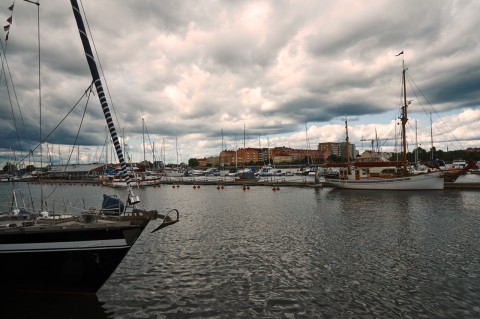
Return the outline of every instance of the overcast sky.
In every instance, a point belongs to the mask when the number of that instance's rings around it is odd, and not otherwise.
[[[315,149],[319,142],[340,142],[345,140],[345,117],[347,117],[350,141],[362,149],[370,148],[369,138],[391,139],[380,143],[385,151],[395,144],[393,137],[399,128],[395,124],[400,111],[402,59],[408,68],[409,128],[413,132],[417,126],[419,146],[430,150],[430,113],[433,125],[433,140],[437,149],[450,150],[480,146],[480,18],[480,1],[407,0],[403,1],[301,1],[177,1],[104,1],[87,1],[83,4],[112,100],[110,104],[124,132],[130,155],[134,162],[143,160],[142,139],[142,116],[148,129],[147,141],[154,143],[157,160],[165,152],[167,162],[176,162],[176,144],[180,162],[190,158],[218,155],[222,147],[232,149],[243,147],[245,130],[245,145],[253,147],[282,146]],[[64,0],[40,1],[42,136],[48,135],[81,97],[90,84],[91,78],[70,4]],[[0,104],[2,115],[0,122],[2,163],[9,159],[4,150],[18,147],[12,111],[22,140],[28,134],[31,145],[37,145],[39,138],[37,7],[30,3],[16,0],[8,42],[3,31],[2,43],[14,87],[6,91],[4,55],[0,84]],[[82,99],[68,118],[47,140],[50,151],[67,158],[69,146],[74,143],[86,105],[86,112],[78,140],[82,161],[98,161],[105,141],[105,124],[97,96],[92,95],[89,100]],[[6,26],[11,2],[3,1],[0,13]],[[414,148],[415,136],[409,136],[409,150]],[[147,159],[151,159],[151,146],[147,146]],[[22,113],[25,130],[19,114],[18,104]]]

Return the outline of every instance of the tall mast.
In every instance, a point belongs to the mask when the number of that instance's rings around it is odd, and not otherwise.
[[[142,139],[143,143],[142,141],[143,152],[144,158],[143,157],[144,164],[146,163],[145,146],[145,124],[143,116],[142,118],[142,127],[143,135],[142,133],[143,141]]]
[[[430,129],[431,133],[430,131],[431,139],[431,159],[433,162],[434,156],[434,152],[433,135],[433,128],[432,115],[430,111]]]
[[[176,145],[175,143],[176,149],[176,164],[178,168],[178,146],[177,137],[175,137],[175,141]]]
[[[165,168],[166,160],[165,144],[165,138],[163,138],[162,141],[162,150],[163,154],[162,152],[163,158],[162,156],[163,160],[163,165]]]
[[[269,138],[267,138],[267,150],[268,158],[267,156],[268,162],[268,164],[274,164],[273,152],[271,151],[270,147]]]
[[[245,142],[246,138],[246,127],[244,122],[243,142],[243,146],[242,159],[242,164],[243,166],[241,167],[245,168],[246,158],[246,146]]]
[[[306,151],[307,165],[310,165],[309,154],[309,145],[308,134],[307,123],[305,123],[305,129],[306,145]]]
[[[246,135],[246,131],[245,122],[244,125],[244,132],[243,137],[244,135],[243,141],[244,139],[243,143],[244,149],[245,151],[245,146],[246,148],[245,143]]]
[[[39,21],[40,17],[39,10],[40,2],[38,1],[36,2],[28,0],[24,0],[37,6],[37,28],[38,50],[38,86],[39,108],[39,138],[40,160],[40,179],[44,178],[43,177],[43,164],[42,131],[42,101],[41,96],[42,98],[41,83],[41,52],[40,23]],[[43,183],[40,183],[41,195],[41,211],[45,210],[44,209],[44,202]]]
[[[238,165],[238,145],[237,147],[236,133],[235,135],[234,146],[236,151],[235,152],[235,166],[237,169]]]
[[[127,168],[122,149],[109,108],[99,74],[94,58],[92,50],[87,35],[82,17],[79,8],[77,0],[71,0],[71,4],[84,49],[87,61],[92,77],[102,108],[106,121],[121,167],[123,177],[127,184],[129,196],[128,197],[128,203],[133,205],[139,202],[139,197],[134,195],[133,192],[130,179],[128,175]]]
[[[222,128],[221,130],[222,138],[222,142],[221,153],[220,153],[221,155],[224,150],[224,133]],[[224,165],[224,157],[221,157],[221,166],[223,169]]]
[[[417,124],[417,120],[415,120],[415,145],[416,143],[415,152],[415,165],[418,164],[418,135]]]
[[[402,134],[403,156],[403,164],[404,168],[403,168],[405,176],[408,172],[407,162],[406,151],[407,151],[406,144],[406,123],[408,122],[407,109],[408,103],[407,105],[406,90],[406,72],[404,60],[402,60],[402,82],[403,90],[404,104],[402,108],[402,115],[401,119],[402,125]]]
[[[348,168],[349,171],[350,169],[350,152],[349,141],[348,130],[348,126],[347,117],[345,117],[345,121],[346,139],[346,153]]]

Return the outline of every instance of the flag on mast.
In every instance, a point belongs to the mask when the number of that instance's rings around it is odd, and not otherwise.
[[[10,25],[11,25],[13,21],[12,14],[11,15],[6,21],[10,24],[4,26],[4,30],[6,33],[5,41],[8,41]],[[13,13],[14,6],[14,2],[9,8],[8,6],[9,11],[12,11]]]

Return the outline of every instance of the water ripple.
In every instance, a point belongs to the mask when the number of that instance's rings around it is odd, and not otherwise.
[[[98,295],[106,307],[119,318],[458,318],[474,318],[480,316],[480,280],[479,217],[475,208],[466,204],[478,193],[453,191],[427,192],[355,192],[326,189],[284,189],[276,193],[267,188],[256,188],[246,191],[231,187],[221,192],[213,188],[204,187],[195,191],[184,188],[151,190],[160,205],[179,208],[182,213],[181,222],[153,236],[145,233]]]

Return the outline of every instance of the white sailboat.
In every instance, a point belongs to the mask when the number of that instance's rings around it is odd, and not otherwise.
[[[408,170],[406,142],[406,124],[408,121],[407,113],[408,103],[406,96],[406,70],[404,60],[403,63],[402,79],[403,97],[403,101],[401,121],[402,125],[402,137],[403,153],[402,168],[395,167],[381,174],[372,175],[370,169],[375,166],[381,165],[386,166],[391,166],[386,163],[356,163],[350,164],[348,132],[347,121],[345,121],[346,133],[346,140],[347,156],[348,162],[346,166],[342,168],[338,178],[325,179],[329,184],[337,188],[348,189],[379,190],[440,190],[444,188],[444,180],[442,171],[432,171],[424,173],[414,174]],[[400,54],[403,54],[403,50]]]

